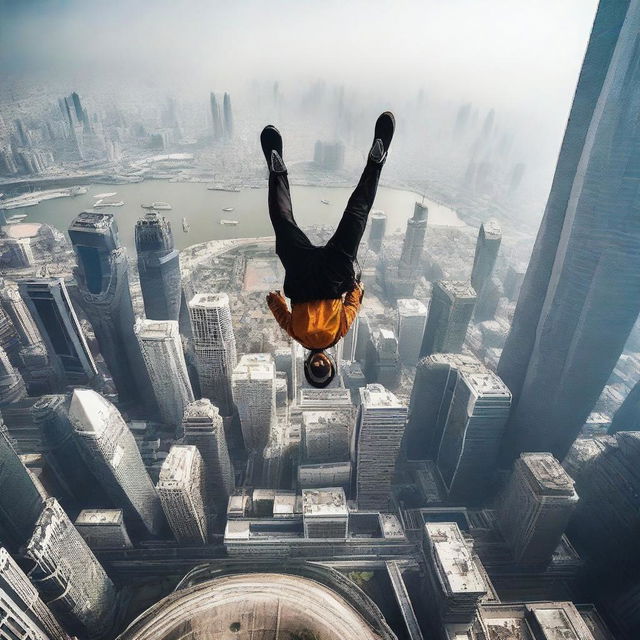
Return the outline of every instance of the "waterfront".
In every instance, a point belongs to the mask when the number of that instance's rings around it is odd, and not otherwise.
[[[117,196],[110,199],[125,201],[124,206],[97,209],[104,213],[113,213],[118,223],[121,240],[130,252],[134,250],[133,236],[135,221],[145,213],[140,205],[155,202],[169,202],[173,209],[160,212],[171,221],[177,247],[181,249],[192,244],[217,239],[264,236],[273,234],[268,215],[266,188],[242,190],[238,192],[210,191],[205,183],[173,183],[166,181],[147,181],[139,183],[109,186],[103,184],[89,185],[87,194],[45,201],[31,207],[21,208],[7,213],[29,214],[24,222],[46,222],[65,232],[73,218],[83,210],[90,209],[96,200],[94,196],[108,191],[117,192]],[[351,187],[294,186],[291,191],[295,216],[301,227],[319,224],[336,226],[352,191]],[[422,197],[409,191],[380,187],[374,207],[383,210],[388,215],[387,234],[405,231],[407,219],[411,217],[415,200]],[[453,210],[425,199],[429,209],[429,224],[440,226],[465,226]],[[233,226],[221,225],[220,219],[235,219],[240,223]],[[182,217],[187,219],[190,226],[190,233],[182,233]],[[327,200],[330,204],[323,204],[320,200]],[[231,207],[233,211],[222,211]]]

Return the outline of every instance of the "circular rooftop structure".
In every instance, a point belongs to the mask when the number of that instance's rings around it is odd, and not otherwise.
[[[222,576],[178,590],[157,603],[137,618],[118,639],[121,640],[192,640],[205,638],[209,640],[250,640],[257,637],[266,640],[388,640],[396,637],[390,631],[383,619],[372,621],[371,616],[360,614],[362,591],[350,604],[343,589],[335,590],[320,582],[304,576],[273,572],[245,572]]]

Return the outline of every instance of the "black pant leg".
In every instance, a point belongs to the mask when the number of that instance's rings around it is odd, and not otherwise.
[[[356,259],[358,248],[366,226],[369,213],[373,205],[375,198],[382,165],[368,160],[359,182],[349,200],[341,220],[332,238],[327,242],[327,247],[337,251],[352,260]]]

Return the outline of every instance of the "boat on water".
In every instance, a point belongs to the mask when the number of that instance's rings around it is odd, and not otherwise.
[[[223,186],[210,185],[206,188],[209,190],[216,191],[235,192],[239,192],[241,191],[240,187],[234,186]]]
[[[16,214],[9,216],[6,220],[8,224],[17,223],[23,220],[27,217],[28,217],[28,214]]]
[[[329,203],[331,202],[325,199],[321,199],[321,203],[327,205],[331,204]]]
[[[188,233],[190,230],[190,225],[188,222],[186,217],[183,217],[182,220],[182,225],[183,231],[184,233]]]
[[[173,208],[172,207],[169,203],[165,202],[154,202],[152,205],[153,208],[157,210],[170,210]]]
[[[81,186],[73,186],[69,188],[70,194],[70,195],[76,197],[74,196],[82,195],[86,194],[88,191],[87,187]]]
[[[235,220],[224,219],[220,220],[220,222],[221,225],[235,225],[239,224],[239,221]]]
[[[125,203],[122,201],[108,201],[100,200],[96,202],[95,202],[93,206],[94,208],[111,207],[119,207],[124,206]]]
[[[117,195],[117,192],[107,192],[105,193],[96,194],[93,196],[95,199],[99,199],[101,200],[107,198],[113,197],[113,196]]]
[[[221,210],[225,212],[230,212],[234,210],[234,207],[226,207]]]

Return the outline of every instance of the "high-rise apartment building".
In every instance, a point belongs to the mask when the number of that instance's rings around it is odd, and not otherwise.
[[[387,216],[382,210],[371,210],[369,217],[369,222],[370,226],[368,240],[368,247],[376,253],[380,253],[386,230]]]
[[[512,550],[516,563],[524,565],[547,566],[559,544],[578,500],[578,496],[574,488],[574,482],[556,459],[550,453],[523,453],[515,462],[513,472],[498,507],[497,524]]]
[[[144,531],[154,534],[159,532],[163,522],[161,506],[154,486],[145,467],[135,439],[117,408],[97,392],[87,389],[74,389],[68,416],[82,444],[82,451],[105,491],[118,506],[122,506],[129,528],[140,533]]]
[[[360,390],[361,402],[356,427],[356,494],[358,509],[363,510],[369,509],[388,510],[391,500],[391,483],[394,476],[396,463],[405,428],[407,409],[394,395],[380,384],[369,384]]]
[[[138,319],[135,326],[135,331],[155,396],[161,420],[165,423],[177,428],[181,423],[187,405],[195,400],[188,374],[180,337],[178,322],[173,320],[160,320]]]
[[[640,162],[636,106],[640,98],[640,48],[636,45],[640,13],[636,2],[603,0],[599,5],[568,120],[547,205],[515,311],[512,325],[497,371],[515,395],[504,454],[504,463],[512,461],[523,451],[549,451],[558,459],[563,459],[586,420],[616,364],[640,310],[640,197],[637,187],[637,171],[630,169]]]
[[[415,277],[419,272],[422,260],[426,232],[428,219],[428,208],[424,203],[415,202],[414,211],[412,218],[408,220],[406,232],[402,248],[398,269],[398,276],[401,278],[408,278]]]
[[[232,380],[233,396],[238,412],[245,446],[251,450],[262,451],[269,441],[275,415],[275,368],[271,354],[244,354],[233,371]]]
[[[232,325],[228,294],[224,293],[197,294],[189,301],[189,307],[194,349],[201,393],[215,404],[223,415],[231,415],[233,406],[231,387],[231,375],[236,363],[236,344]]]
[[[196,447],[192,445],[174,445],[171,449],[161,468],[157,488],[165,515],[175,537],[178,542],[185,545],[200,544],[205,544],[207,540],[207,519],[205,509],[205,471],[201,455]]]
[[[420,353],[420,358],[435,353],[459,353],[462,349],[476,300],[476,294],[473,288],[468,282],[454,281],[437,281],[434,285]]]
[[[420,351],[426,322],[427,310],[426,306],[418,300],[413,298],[407,299],[399,299],[397,302],[397,325],[398,351],[401,361],[407,365],[415,365],[420,357]]]
[[[113,584],[96,558],[55,498],[50,498],[46,502],[25,549],[25,555],[34,563],[29,575],[42,597],[56,616],[69,632],[84,636],[102,634],[111,627],[115,610],[116,591]]]
[[[145,216],[137,221],[135,229],[135,238],[138,260],[138,270],[143,297],[146,317],[153,320],[166,320],[177,321],[179,317],[181,297],[181,283],[179,253],[175,248],[170,222],[163,216],[154,211],[148,211]]]

